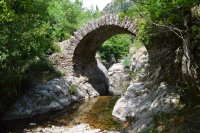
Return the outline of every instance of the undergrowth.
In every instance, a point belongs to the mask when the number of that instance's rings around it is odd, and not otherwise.
[[[198,96],[194,98],[184,102],[182,107],[173,111],[169,113],[160,113],[154,116],[154,119],[153,126],[147,130],[141,133],[199,133],[200,131],[200,95],[196,95]],[[187,97],[183,98],[186,99],[187,99]]]

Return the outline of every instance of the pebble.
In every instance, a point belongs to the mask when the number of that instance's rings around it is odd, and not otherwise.
[[[36,126],[38,124],[34,123],[29,123],[29,126]]]

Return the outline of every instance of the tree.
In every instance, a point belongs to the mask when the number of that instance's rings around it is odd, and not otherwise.
[[[0,65],[0,75],[6,75],[2,80],[7,80],[8,77],[14,77],[21,74],[28,61],[38,56],[40,56],[49,48],[51,44],[50,39],[46,36],[48,35],[47,31],[50,25],[43,19],[47,14],[47,0],[34,0],[36,1],[18,0],[13,1],[11,0],[4,0],[0,2],[0,6],[2,11],[0,14]]]
[[[71,1],[73,0],[1,0],[0,3],[0,76],[1,74],[0,83],[0,93],[4,96],[0,98],[0,105],[8,104],[8,103],[22,94],[20,90],[24,91],[30,87],[30,84],[35,83],[41,82],[41,79],[45,77],[47,81],[60,75],[60,73],[56,71],[51,63],[45,58],[50,54],[54,53],[56,49],[60,49],[59,45],[54,45],[55,43],[60,41],[67,40],[71,35],[76,30],[85,23],[93,18],[98,16],[98,11],[94,16],[91,10],[86,11],[82,9],[82,2],[79,0]],[[25,81],[26,84],[20,84]],[[27,87],[21,87],[25,85]]]
[[[195,26],[193,19],[194,19],[193,15],[192,10],[195,6],[199,5],[200,1],[198,0],[167,0],[169,1],[161,0],[136,0],[134,5],[127,11],[124,13],[129,16],[135,18],[138,23],[139,36],[144,43],[150,43],[152,36],[155,36],[159,30],[163,29],[163,28],[174,33],[181,39],[182,39],[182,45],[181,49],[183,50],[182,63],[182,65],[187,69],[184,71],[182,71],[184,81],[186,82],[189,88],[193,88],[195,87],[200,88],[198,81],[199,77],[198,72],[198,63],[195,61],[193,52],[192,51],[194,47],[192,38],[192,30]]]
[[[82,3],[81,2],[77,0],[73,2],[70,0],[50,0],[48,6],[48,12],[49,16],[47,18],[51,25],[51,30],[49,31],[52,35],[52,39],[57,42],[60,41],[62,41],[68,39],[73,33],[75,31],[79,28],[83,21],[81,18],[85,15],[84,14],[82,7]]]
[[[82,7],[82,2],[79,0],[75,0],[74,2],[70,0],[51,0],[49,1],[48,2],[48,12],[47,21],[50,22],[51,28],[49,31],[53,40],[53,41],[57,42],[62,41],[67,39],[79,28],[84,24],[88,22],[92,19],[99,17],[101,14],[97,6],[96,9],[97,10],[92,9],[88,10],[84,10]]]

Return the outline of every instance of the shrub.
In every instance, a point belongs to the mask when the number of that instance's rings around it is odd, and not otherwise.
[[[46,53],[50,54],[54,53],[58,53],[62,52],[61,45],[60,47],[59,43],[54,43],[50,48],[48,52]]]
[[[129,35],[117,35],[110,38],[110,39],[105,42],[104,43],[100,49],[99,52],[100,56],[102,60],[106,60],[107,62],[111,62],[113,60],[119,61],[121,59],[129,53],[130,44],[132,43],[132,37]]]
[[[24,73],[24,77],[25,79],[29,79],[33,80],[30,82],[42,83],[50,80],[56,77],[59,77],[63,75],[58,71],[55,70],[52,63],[49,61],[45,59],[37,59],[37,60],[31,63],[26,69]]]
[[[69,92],[71,95],[75,94],[75,85],[71,84],[69,88]]]
[[[125,69],[129,69],[131,65],[132,61],[131,62],[131,57],[128,56],[126,57],[122,60],[122,63]]]

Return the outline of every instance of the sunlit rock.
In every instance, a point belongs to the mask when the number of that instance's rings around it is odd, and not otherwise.
[[[130,77],[128,73],[126,71],[125,73],[124,66],[120,63],[115,63],[117,64],[113,64],[111,67],[110,69],[109,67],[108,73],[110,85],[109,89],[109,93],[113,95],[120,95],[124,93],[129,85],[130,81]]]
[[[121,98],[119,99],[114,107],[112,114],[116,117],[123,121],[126,121],[128,117],[134,118],[132,129],[131,131],[135,133],[139,132],[148,127],[149,127],[153,119],[153,115],[154,115],[161,112],[169,112],[173,110],[177,105],[179,102],[180,97],[176,92],[175,88],[165,85],[167,84],[162,84],[158,87],[155,87],[150,90],[150,89],[145,88],[143,83],[131,83],[127,90]]]

